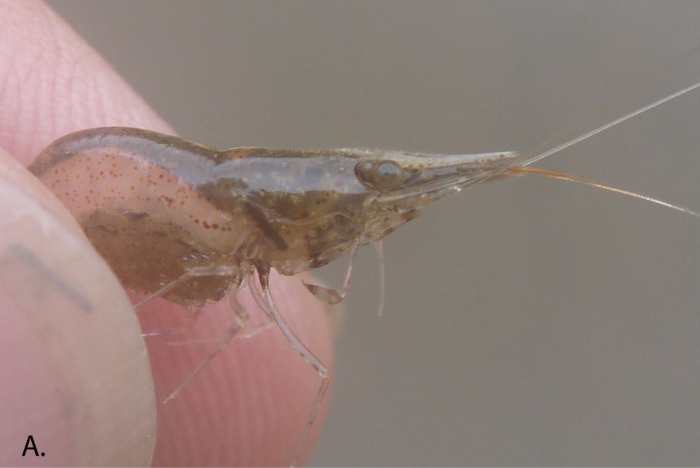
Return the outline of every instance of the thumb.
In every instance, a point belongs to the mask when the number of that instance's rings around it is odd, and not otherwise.
[[[66,209],[15,160],[0,149],[0,347],[0,421],[0,465],[120,465],[149,463],[153,450],[156,422],[152,383],[147,354],[139,335],[139,325],[126,295],[102,260],[87,241]],[[37,448],[26,452],[23,447]]]

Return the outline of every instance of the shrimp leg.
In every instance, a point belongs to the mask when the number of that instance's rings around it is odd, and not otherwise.
[[[334,305],[340,303],[345,297],[349,289],[349,285],[354,264],[359,246],[359,241],[353,245],[350,255],[350,258],[341,287],[338,289],[329,288],[315,284],[309,283],[302,279],[302,282],[309,292],[314,295],[317,299],[330,305]]]
[[[206,356],[180,385],[177,389],[170,394],[162,403],[166,403],[176,397],[196,376],[215,356],[227,346],[232,339],[238,335],[249,318],[249,315],[239,302],[235,297],[238,291],[239,283],[230,289],[228,293],[231,307],[236,316],[234,323],[227,329],[225,334],[220,338],[217,346],[210,350]]]
[[[271,294],[269,282],[270,266],[258,264],[257,269],[259,281],[261,286],[264,300],[267,307],[267,312],[278,326],[287,340],[292,346],[318,373],[322,380],[313,402],[303,434],[298,444],[290,465],[295,466],[307,439],[321,403],[327,391],[330,381],[330,373],[326,367],[292,331],[280,315],[275,305]],[[252,285],[250,290],[255,291]]]
[[[136,310],[140,308],[170,291],[174,288],[193,278],[199,277],[236,275],[236,278],[227,294],[230,306],[236,317],[233,323],[219,340],[217,345],[212,349],[190,374],[162,403],[166,403],[176,397],[196,376],[215,356],[225,348],[234,337],[243,337],[248,338],[269,327],[273,322],[269,320],[262,324],[251,329],[244,333],[240,333],[249,318],[249,314],[236,298],[239,290],[242,278],[240,268],[236,266],[209,266],[207,267],[195,267],[182,274],[179,278],[166,285],[139,303],[135,305]]]
[[[238,268],[229,266],[207,266],[205,267],[196,267],[187,271],[178,278],[172,281],[144,299],[134,305],[134,309],[138,311],[154,300],[164,296],[169,292],[178,286],[193,278],[207,276],[217,276],[238,275],[230,288],[235,291],[239,289],[242,277]],[[142,333],[142,337],[158,336],[164,334],[182,332],[187,327],[179,327],[175,329],[163,329],[151,332]],[[235,300],[236,304],[231,303],[231,311],[242,310],[244,309],[238,304],[234,294],[228,294],[230,301]],[[188,304],[187,309],[192,314],[192,306]],[[194,317],[198,316],[199,309],[197,308],[194,313]]]

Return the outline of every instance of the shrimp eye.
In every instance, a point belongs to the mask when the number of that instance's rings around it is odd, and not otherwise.
[[[402,167],[398,164],[389,160],[371,161],[373,160],[365,160],[357,164],[355,168],[355,173],[359,180],[365,185],[371,188],[382,191],[391,190],[401,184],[405,180],[406,175]]]

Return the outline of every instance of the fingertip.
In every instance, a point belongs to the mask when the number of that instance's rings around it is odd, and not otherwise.
[[[128,300],[104,262],[99,258],[65,209],[52,199],[48,190],[0,150],[0,322],[0,361],[0,420],[10,422],[0,426],[0,465],[59,465],[144,464],[149,463],[155,441],[155,407],[148,359],[140,335],[138,323]],[[37,449],[22,455],[30,434]]]

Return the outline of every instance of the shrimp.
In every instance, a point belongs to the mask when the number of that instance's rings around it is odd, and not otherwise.
[[[287,276],[320,267],[363,245],[381,240],[401,225],[415,218],[431,203],[491,173],[490,179],[510,177],[520,174],[506,165],[516,152],[468,155],[432,155],[394,151],[344,149],[320,151],[273,150],[262,148],[236,148],[222,152],[175,137],[138,129],[113,127],[79,131],[57,140],[40,154],[31,169],[74,214],[98,252],[102,255],[125,287],[138,292],[154,293],[146,302],[158,297],[189,307],[220,301],[228,292],[237,318],[218,346],[170,398],[174,397],[215,354],[242,328],[248,316],[234,298],[244,279],[271,320],[276,322],[292,346],[319,374],[322,381],[292,463],[296,462],[329,384],[329,371],[294,334],[279,315],[268,285],[271,268]],[[339,303],[347,289],[350,269],[342,290],[338,291],[307,283],[310,292],[329,303]],[[262,293],[254,287],[256,272]]]
[[[151,294],[142,304],[159,297],[190,308],[220,301],[227,295],[237,318],[216,347],[168,399],[173,398],[244,326],[249,316],[234,297],[245,282],[270,321],[277,324],[293,348],[318,372],[321,382],[291,464],[296,464],[331,379],[327,368],[294,334],[279,314],[270,289],[269,276],[272,268],[284,275],[294,275],[326,265],[346,253],[351,257],[342,286],[338,290],[304,282],[308,291],[324,302],[335,304],[345,298],[357,249],[365,244],[378,243],[402,225],[418,217],[429,204],[474,184],[532,174],[578,182],[635,197],[699,217],[698,212],[649,197],[561,173],[528,167],[538,161],[665,102],[700,87],[700,82],[551,150],[524,160],[515,152],[456,155],[425,154],[391,150],[341,149],[307,151],[245,147],[221,151],[176,137],[136,128],[110,127],[83,130],[64,136],[47,147],[30,168],[74,214],[92,243],[127,289]]]

